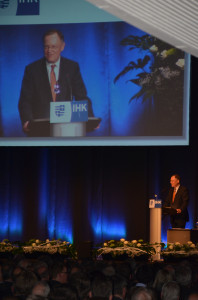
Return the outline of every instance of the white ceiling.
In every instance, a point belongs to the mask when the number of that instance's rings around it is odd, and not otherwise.
[[[122,20],[168,43],[173,45],[178,48],[195,56],[198,57],[198,0],[133,0],[85,0],[104,10],[116,16]]]

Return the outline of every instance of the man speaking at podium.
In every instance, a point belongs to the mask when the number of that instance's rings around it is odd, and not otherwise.
[[[170,181],[171,187],[165,200],[164,207],[170,207],[174,209],[175,209],[175,214],[171,215],[170,218],[172,228],[185,228],[185,225],[188,220],[189,222],[189,217],[187,207],[189,200],[189,196],[188,189],[185,187],[180,185],[180,176],[177,174],[173,175],[172,174]]]
[[[19,102],[19,110],[24,132],[28,133],[30,122],[36,119],[49,119],[50,113],[50,101],[72,101],[74,97],[76,100],[88,100],[88,116],[93,116],[92,105],[91,101],[87,96],[87,92],[80,71],[78,63],[60,56],[65,47],[64,35],[58,30],[49,30],[43,35],[44,57],[26,66],[22,84]]]

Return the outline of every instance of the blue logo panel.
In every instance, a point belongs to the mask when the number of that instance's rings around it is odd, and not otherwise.
[[[0,8],[2,8],[3,9],[8,7],[9,5],[9,0],[0,0]]]
[[[59,123],[78,122],[84,122],[88,121],[88,101],[86,100],[82,100],[80,101],[67,101],[51,102],[50,105],[50,123]]]
[[[55,107],[55,115],[58,117],[63,116],[65,111],[65,105],[58,105],[56,106]]]

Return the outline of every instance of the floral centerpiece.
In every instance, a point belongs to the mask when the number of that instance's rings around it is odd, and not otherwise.
[[[119,239],[121,240],[114,240],[106,241],[105,243],[101,244],[99,248],[96,250],[96,254],[97,258],[103,257],[104,258],[108,257],[111,258],[119,258],[126,257],[124,258],[148,259],[152,257],[156,252],[157,247],[161,248],[161,244],[150,244],[145,242],[141,239],[137,240],[128,241],[123,238]]]
[[[7,253],[11,254],[16,253],[18,250],[18,246],[11,242],[7,239],[5,239],[1,242],[0,243],[0,253],[5,253],[9,254]]]
[[[196,244],[195,245],[192,241],[188,241],[186,244],[182,244],[178,242],[172,243],[167,243],[167,247],[162,251],[162,255],[165,260],[169,259],[169,260],[171,259],[176,260],[174,259],[192,258],[198,257],[198,243]]]
[[[77,259],[77,252],[73,244],[70,243],[66,241],[62,241],[61,239],[56,240],[52,240],[46,239],[46,241],[41,241],[38,239],[32,239],[25,243],[26,244],[22,246],[24,253],[29,254],[41,252],[40,253],[56,254],[60,254],[65,255],[70,258]]]

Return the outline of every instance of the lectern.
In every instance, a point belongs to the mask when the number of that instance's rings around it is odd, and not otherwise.
[[[86,123],[88,120],[88,103],[87,99],[82,101],[75,101],[55,102],[51,102],[50,105],[50,136],[59,137],[76,137],[85,136],[86,134]]]
[[[154,199],[150,199],[149,203],[150,213],[150,243],[153,244],[157,243],[161,243],[161,221],[162,201],[160,200]],[[154,260],[160,260],[160,253],[156,253],[153,257]],[[160,247],[155,247],[156,252],[160,252]]]
[[[101,118],[92,117],[88,117],[88,113],[87,100],[77,101],[53,102],[50,103],[50,119],[37,119],[33,120],[30,124],[30,130],[28,136],[31,137],[81,137],[85,136],[87,132],[93,131],[101,122]]]

